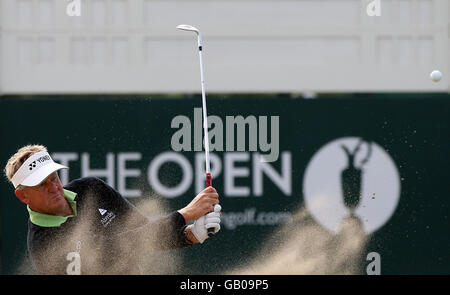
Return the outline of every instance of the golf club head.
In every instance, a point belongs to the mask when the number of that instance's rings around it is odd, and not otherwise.
[[[190,25],[182,24],[175,27],[178,29],[185,31],[195,32],[197,34],[199,50],[202,51],[202,39],[200,31],[195,27],[194,27]]]
[[[200,33],[198,29],[190,25],[183,24],[179,25],[175,28],[186,31],[190,31],[194,32],[198,34]]]

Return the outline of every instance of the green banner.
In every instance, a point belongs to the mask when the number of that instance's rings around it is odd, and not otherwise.
[[[450,210],[450,188],[445,181],[449,168],[450,102],[448,95],[424,95],[409,96],[320,98],[315,100],[258,97],[208,98],[208,112],[210,125],[212,183],[219,193],[222,208],[221,232],[201,245],[170,251],[172,267],[158,268],[165,263],[149,257],[144,273],[199,274],[247,273],[288,274],[318,273],[449,274]],[[106,181],[130,201],[138,205],[152,199],[166,210],[176,210],[188,204],[205,185],[205,160],[203,151],[201,101],[199,97],[182,98],[100,97],[50,97],[5,97],[0,100],[2,143],[0,153],[3,167],[11,155],[24,145],[38,143],[46,146],[55,161],[70,166],[68,172],[59,172],[63,183],[85,176],[96,176]],[[25,206],[15,197],[13,187],[3,178],[1,185],[1,272],[5,274],[28,273],[26,253],[27,214]]]

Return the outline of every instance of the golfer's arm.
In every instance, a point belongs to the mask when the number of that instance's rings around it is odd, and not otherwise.
[[[199,242],[192,232],[190,226],[187,226],[185,232],[186,239],[188,243],[193,243],[191,244],[199,243]]]
[[[153,220],[146,217],[132,204],[127,200],[116,190],[101,180],[91,179],[88,184],[90,188],[95,189],[96,193],[102,195],[104,199],[109,201],[113,207],[120,208],[117,212],[121,216],[120,220],[115,229],[104,239],[111,240],[118,238],[122,245],[127,245],[132,249],[137,242],[143,242],[155,249],[168,249],[181,248],[192,244],[191,240],[187,240],[185,231],[186,227],[186,223],[185,219],[181,213],[175,211],[166,216],[161,217]],[[123,230],[122,224],[126,224],[130,220],[139,220],[133,228],[127,228]]]

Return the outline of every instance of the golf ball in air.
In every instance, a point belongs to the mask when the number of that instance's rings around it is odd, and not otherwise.
[[[442,78],[442,73],[440,71],[434,70],[436,71],[433,71],[430,75],[431,80],[434,82],[439,82]]]

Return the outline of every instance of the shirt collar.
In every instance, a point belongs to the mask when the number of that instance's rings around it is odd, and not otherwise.
[[[30,217],[30,221],[34,224],[43,227],[58,227],[65,222],[66,222],[69,217],[73,217],[77,215],[76,204],[75,198],[77,194],[71,191],[64,189],[64,196],[68,202],[72,209],[75,215],[64,216],[60,216],[52,215],[36,212],[30,209],[30,208],[27,204],[27,209],[29,213]]]

